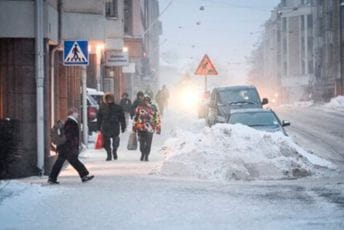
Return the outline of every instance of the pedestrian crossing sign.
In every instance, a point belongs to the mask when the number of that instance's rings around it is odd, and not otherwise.
[[[75,41],[64,41],[64,65],[69,66],[79,66],[88,65],[89,61],[88,45],[88,41],[82,40],[79,40]]]

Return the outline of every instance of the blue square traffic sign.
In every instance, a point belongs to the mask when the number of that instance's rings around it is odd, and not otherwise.
[[[89,61],[88,45],[88,41],[82,40],[78,40],[74,41],[64,41],[64,65],[69,66],[77,66],[88,65]]]

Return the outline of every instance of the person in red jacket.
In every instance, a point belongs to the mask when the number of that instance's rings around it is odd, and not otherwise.
[[[79,129],[78,116],[79,116],[77,108],[70,108],[68,115],[69,115],[64,125],[64,132],[66,139],[66,143],[57,146],[58,157],[55,163],[49,176],[48,183],[51,184],[59,184],[57,178],[60,172],[65,161],[66,160],[72,165],[74,169],[78,172],[82,182],[86,182],[94,178],[94,176],[89,174],[88,170],[86,168],[83,163],[79,161],[78,157],[79,153]]]
[[[161,131],[161,127],[160,116],[156,106],[152,104],[150,96],[145,95],[143,100],[137,107],[135,111],[134,121],[133,126],[133,131],[138,133],[138,135],[140,146],[141,156],[140,161],[149,161],[148,157],[150,153],[153,136],[154,131],[159,135]]]

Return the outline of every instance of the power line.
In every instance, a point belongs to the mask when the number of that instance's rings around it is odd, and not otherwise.
[[[143,37],[148,31],[149,33],[149,31],[152,27],[160,18],[167,10],[172,4],[174,0],[171,0],[167,5],[161,12],[158,16],[156,19],[155,17],[155,19],[143,33]]]

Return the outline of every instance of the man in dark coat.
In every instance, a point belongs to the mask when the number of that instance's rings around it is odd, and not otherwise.
[[[48,183],[53,184],[59,184],[57,178],[60,172],[66,159],[77,171],[83,183],[89,180],[93,179],[93,175],[89,176],[89,173],[83,163],[79,161],[78,157],[79,153],[79,135],[78,112],[77,108],[70,108],[68,115],[69,115],[64,125],[64,132],[66,139],[66,143],[57,146],[58,157],[55,163],[49,176]]]
[[[144,97],[144,93],[141,91],[140,90],[137,94],[137,96],[135,100],[132,105],[131,110],[131,115],[130,113],[132,120],[134,116],[135,115],[137,106],[143,102]]]
[[[130,112],[131,112],[131,108],[132,104],[130,98],[129,100],[129,95],[127,93],[123,93],[122,96],[121,100],[120,101],[120,105],[121,105],[125,115],[126,124],[128,124],[129,120]]]
[[[107,156],[106,160],[108,161],[112,160],[112,154],[115,161],[118,157],[117,150],[119,146],[120,140],[119,135],[120,133],[120,128],[123,134],[124,131],[125,133],[126,125],[124,114],[122,107],[114,102],[114,96],[110,93],[105,94],[103,100],[104,102],[101,106],[98,112],[97,117],[97,121],[98,129],[102,132],[104,139],[104,147],[107,152]],[[112,140],[112,150],[111,147],[111,138]]]

